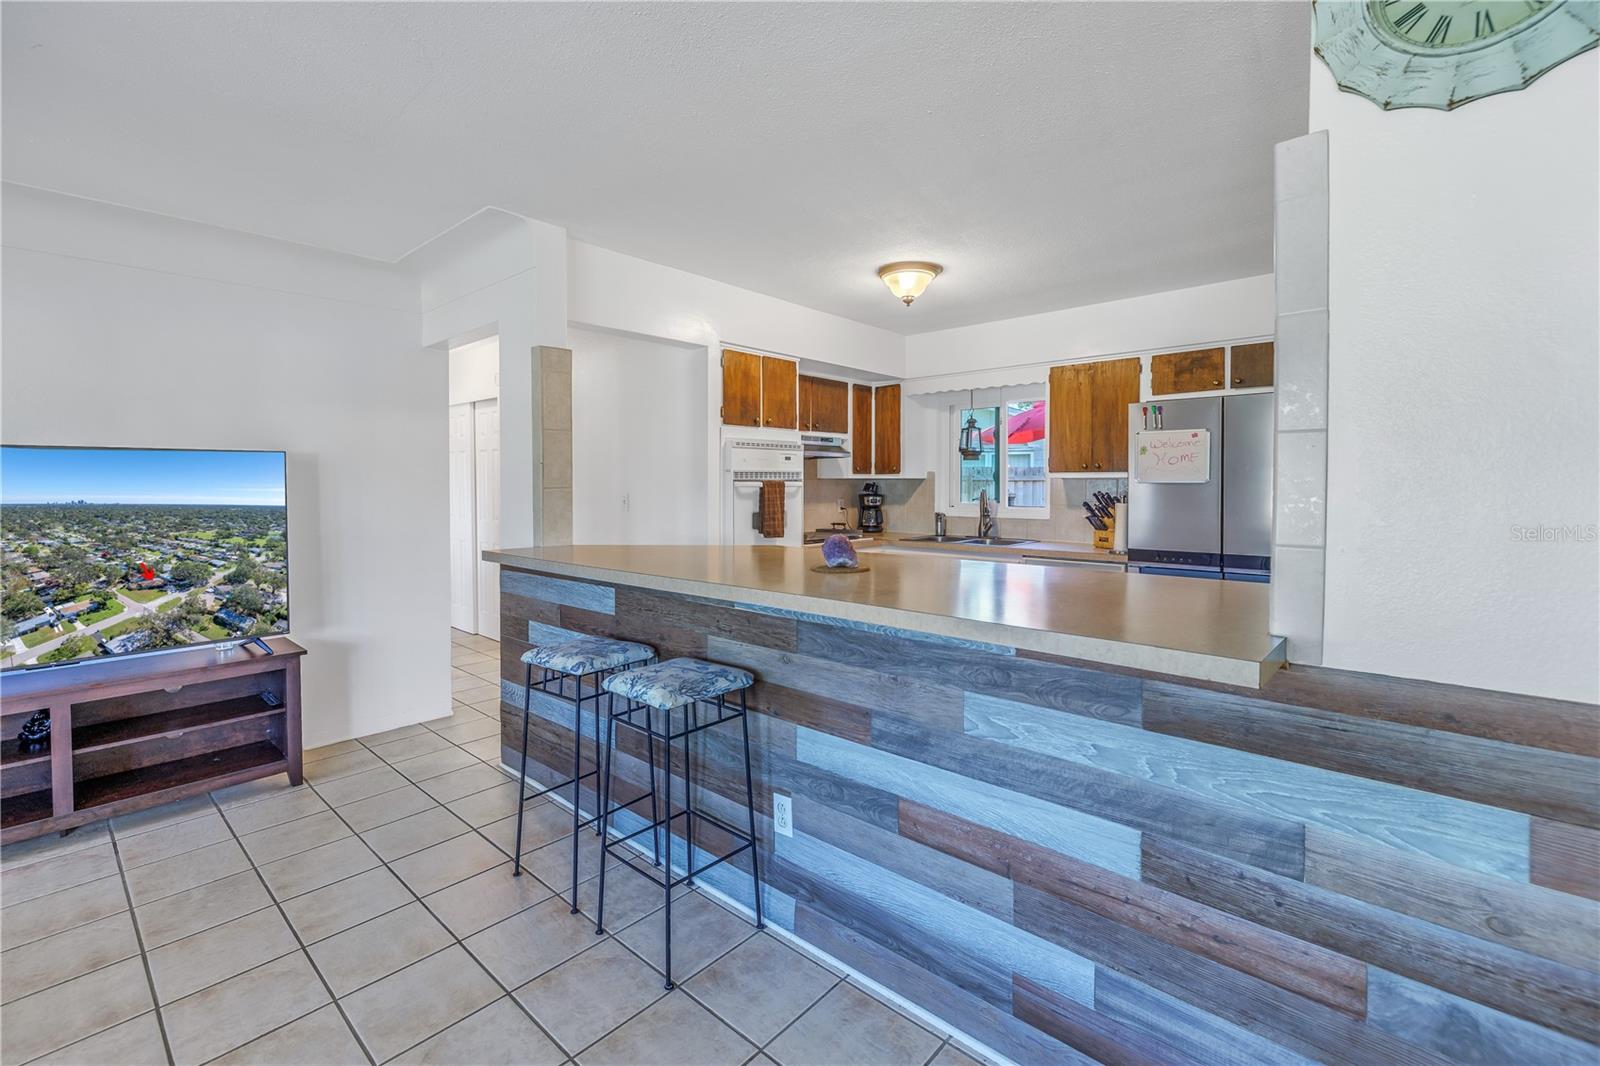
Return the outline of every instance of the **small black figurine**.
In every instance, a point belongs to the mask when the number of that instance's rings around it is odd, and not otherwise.
[[[17,739],[19,753],[33,753],[46,750],[49,746],[50,722],[48,711],[41,710],[30,716],[20,729]]]

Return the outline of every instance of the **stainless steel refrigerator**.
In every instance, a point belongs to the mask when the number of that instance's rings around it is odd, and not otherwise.
[[[1129,406],[1129,457],[1138,455],[1138,432],[1146,427],[1144,409],[1158,404],[1162,409],[1160,428],[1168,430],[1208,430],[1210,435],[1209,478],[1202,483],[1143,483],[1131,468],[1128,489],[1128,559],[1131,570],[1206,578],[1266,582],[1270,572],[1272,506],[1273,393],[1253,394],[1165,400]]]

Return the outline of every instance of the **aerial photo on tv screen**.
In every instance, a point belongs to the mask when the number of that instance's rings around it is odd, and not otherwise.
[[[21,447],[0,447],[0,668],[11,669],[268,635],[288,630],[287,529],[283,452],[258,452]]]

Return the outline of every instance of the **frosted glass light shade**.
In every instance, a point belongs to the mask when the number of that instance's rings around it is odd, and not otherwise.
[[[908,306],[925,292],[932,280],[943,271],[940,265],[928,262],[896,262],[881,267],[877,273],[895,296]]]

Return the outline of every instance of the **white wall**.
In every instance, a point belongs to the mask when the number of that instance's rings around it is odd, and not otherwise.
[[[1518,527],[1593,527],[1600,518],[1596,432],[1600,416],[1600,342],[1596,314],[1600,172],[1599,53],[1565,63],[1524,91],[1478,100],[1448,114],[1424,109],[1384,113],[1365,99],[1338,92],[1327,70],[1313,58],[1309,129],[1328,129],[1330,162],[1329,411],[1325,665],[1587,701],[1600,700],[1600,545],[1591,540],[1527,540]]]
[[[308,748],[449,713],[445,368],[444,358],[419,348],[415,282],[401,271],[350,258],[7,184],[3,191],[3,402],[4,440],[41,444],[276,449],[287,451],[292,636],[310,650],[304,662],[304,741]]]
[[[573,327],[569,334],[572,350],[574,544],[705,544],[709,492],[705,475],[707,400],[701,384],[706,353],[700,348]]]
[[[906,338],[907,378],[919,378],[1158,350],[1179,350],[1234,339],[1271,336],[1274,328],[1273,278],[1270,274],[910,336]],[[1271,214],[1271,203],[1261,204],[1263,215]]]
[[[451,348],[448,354],[449,404],[453,405],[497,398],[499,390],[499,345],[497,335]]]

